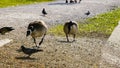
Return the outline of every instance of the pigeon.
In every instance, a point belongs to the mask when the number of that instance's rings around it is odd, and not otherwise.
[[[0,33],[3,35],[6,33],[11,31],[15,29],[12,27],[2,27],[4,28],[0,28]]]
[[[44,16],[48,14],[47,13],[45,9],[46,8],[43,8],[42,13]]]
[[[86,13],[84,14],[88,16],[89,14],[90,16],[90,11],[89,11]]]
[[[29,58],[33,53],[36,53],[44,50],[35,49],[31,48],[27,48],[22,45],[21,48],[21,49],[23,53],[28,55]]]

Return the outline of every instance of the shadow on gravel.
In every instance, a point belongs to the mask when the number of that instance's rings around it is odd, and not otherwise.
[[[58,42],[65,43],[72,43],[76,41],[71,41],[67,42],[67,41],[58,40]]]
[[[50,3],[47,5],[69,5],[66,3]]]
[[[37,60],[35,58],[27,57],[15,57],[15,59],[26,60]]]
[[[22,52],[22,50],[20,49],[15,50],[18,52]]]

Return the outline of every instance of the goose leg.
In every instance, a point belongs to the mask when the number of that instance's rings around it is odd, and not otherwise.
[[[79,0],[79,4],[81,1],[82,0]]]
[[[44,34],[44,35],[39,43],[39,47],[43,41],[46,34]]]
[[[68,35],[69,34],[66,34],[67,42],[69,42]]]
[[[33,37],[34,42],[37,48],[37,46],[36,39]]]
[[[74,33],[73,35],[73,41],[75,41],[75,39],[76,35]]]

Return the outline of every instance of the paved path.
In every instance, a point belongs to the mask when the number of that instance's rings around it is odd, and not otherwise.
[[[15,7],[1,8],[0,11],[0,25],[1,23],[0,27],[5,26],[9,26],[7,25],[11,26],[18,27],[19,24],[19,27],[22,27],[26,25],[31,21],[38,20],[43,20],[47,23],[51,25],[59,23],[64,23],[65,21],[72,20],[80,21],[82,19],[86,18],[85,14],[88,10],[92,13],[87,17],[91,17],[101,13],[109,11],[115,7],[113,6],[120,6],[120,0],[82,0],[81,3],[73,4],[65,4],[65,1],[63,0],[57,0],[57,1],[45,3],[41,3],[37,4],[27,5]],[[42,8],[46,8],[47,13],[48,13],[47,17],[43,17],[41,12],[42,10]]]

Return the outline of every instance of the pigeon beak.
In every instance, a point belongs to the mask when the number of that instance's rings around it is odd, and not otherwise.
[[[13,27],[11,30],[15,30]]]
[[[26,37],[30,35],[31,32],[29,31],[27,31]]]

